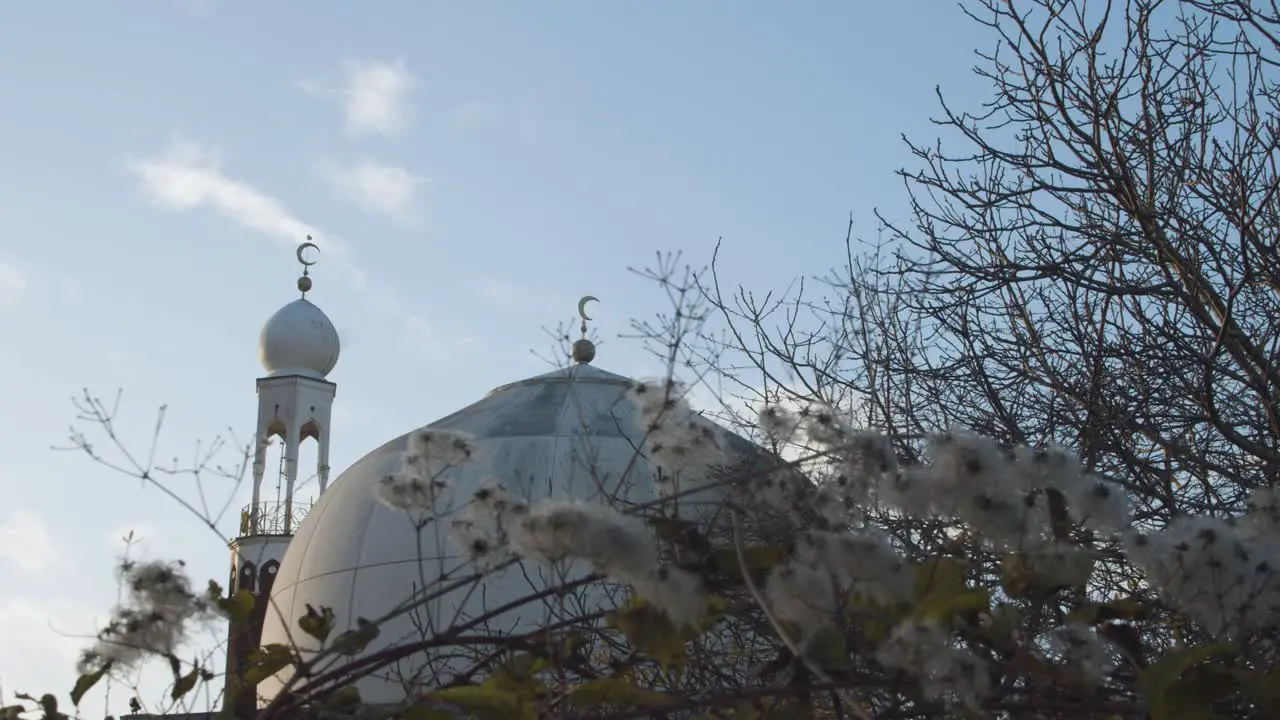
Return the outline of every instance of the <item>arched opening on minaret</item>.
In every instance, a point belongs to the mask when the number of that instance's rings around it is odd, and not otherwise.
[[[285,465],[287,428],[282,420],[275,420],[270,423],[264,432],[267,442],[264,454],[265,458],[262,485],[259,498],[258,517],[259,526],[257,530],[257,534],[283,534],[282,516],[287,486]]]
[[[320,442],[324,431],[316,420],[312,419],[301,425],[298,453],[298,474],[294,494],[295,502],[309,507],[320,494],[319,469],[322,463],[320,452]]]

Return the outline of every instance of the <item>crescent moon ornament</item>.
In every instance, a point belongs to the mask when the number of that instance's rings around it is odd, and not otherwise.
[[[305,258],[304,254],[307,249],[313,249],[319,254],[319,247],[312,241],[309,235],[308,240],[300,244],[297,249],[296,253],[297,261],[305,267],[309,267],[317,263],[316,259],[309,261]]]
[[[583,296],[578,303],[578,313],[581,319],[585,321],[591,320],[593,319],[586,314],[586,305],[590,302],[599,302],[598,298],[591,296]]]

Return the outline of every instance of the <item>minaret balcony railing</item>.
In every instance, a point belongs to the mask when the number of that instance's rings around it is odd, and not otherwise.
[[[293,535],[311,507],[310,503],[260,502],[245,506],[241,513],[240,524],[240,537],[264,535]]]

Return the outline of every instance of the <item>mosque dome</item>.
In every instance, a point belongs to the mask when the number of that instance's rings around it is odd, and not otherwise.
[[[656,471],[638,451],[645,433],[640,411],[627,392],[635,382],[590,365],[585,345],[578,348],[573,366],[499,387],[477,402],[424,427],[462,432],[472,436],[475,450],[472,460],[450,471],[455,509],[482,485],[496,482],[509,492],[533,500],[547,498],[642,503],[657,498]],[[409,515],[382,505],[375,495],[381,479],[395,469],[412,433],[407,433],[384,444],[353,464],[319,497],[289,544],[270,591],[271,599],[261,637],[262,644],[292,642],[316,650],[316,643],[297,627],[308,606],[332,608],[336,615],[335,634],[358,627],[357,618],[380,619],[425,583],[460,569],[466,562],[447,535],[447,520],[417,528]],[[459,617],[474,617],[531,593],[531,582],[551,582],[552,568],[528,564],[486,577],[482,590],[468,587],[429,603],[425,613],[446,627]],[[402,701],[414,688],[405,675],[425,664],[410,658],[358,683],[364,702],[389,703]],[[383,624],[377,639],[363,651],[364,656],[421,638],[423,618],[404,614]],[[537,602],[498,616],[490,626],[506,632],[537,627],[547,621],[548,608]],[[755,458],[760,448],[706,420],[732,461]],[[270,701],[288,678],[280,674],[259,685],[261,701]]]
[[[304,297],[289,303],[276,312],[265,324],[260,334],[259,347],[260,359],[269,376],[298,375],[322,380],[335,366],[339,357],[340,345],[337,331],[325,313]]]

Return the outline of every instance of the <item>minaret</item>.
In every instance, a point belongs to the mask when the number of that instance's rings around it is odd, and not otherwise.
[[[304,270],[296,285],[302,297],[285,305],[268,320],[260,334],[259,355],[267,374],[257,380],[258,409],[251,504],[242,511],[239,536],[230,542],[231,560],[230,593],[248,589],[256,596],[252,619],[231,629],[227,650],[227,678],[238,677],[253,650],[258,647],[274,579],[291,538],[309,506],[295,501],[300,463],[310,477],[310,464],[298,455],[303,440],[314,439],[316,452],[314,470],[320,494],[327,488],[329,471],[328,461],[332,406],[337,386],[326,378],[338,360],[341,343],[330,319],[305,297],[312,287],[309,269],[316,261],[305,259],[306,250],[319,251],[309,235],[295,253]],[[283,453],[276,501],[262,499],[262,486],[266,470],[267,447],[272,440],[282,444]],[[233,705],[235,717],[252,717],[257,706],[254,691],[232,693],[229,681],[226,702]]]

